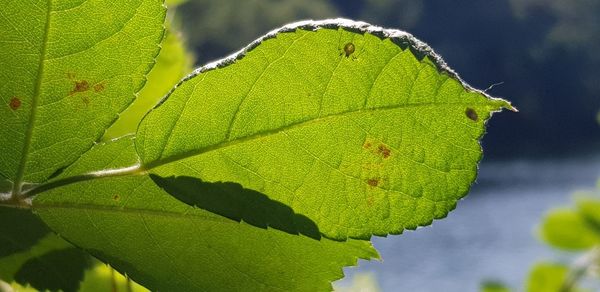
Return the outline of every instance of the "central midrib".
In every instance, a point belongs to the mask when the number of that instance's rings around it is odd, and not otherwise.
[[[29,117],[29,124],[25,136],[19,167],[17,170],[16,178],[13,187],[13,198],[17,198],[21,193],[21,188],[24,178],[25,170],[28,158],[36,119],[37,105],[40,97],[43,73],[44,71],[44,66],[47,53],[51,11],[52,5],[51,0],[47,0],[46,20],[43,39],[42,48],[40,55],[38,71],[34,92],[31,103],[31,109]]]
[[[464,106],[491,105],[488,103],[464,103],[460,102],[454,103],[448,103],[430,102],[428,103],[399,104],[365,109],[357,109],[345,111],[294,123],[276,129],[261,131],[254,134],[228,141],[215,144],[201,148],[188,151],[180,154],[169,156],[165,158],[160,158],[147,164],[143,164],[140,168],[146,171],[171,163],[195,156],[201,155],[210,152],[233,146],[247,142],[278,134],[282,132],[295,129],[325,121],[330,119],[337,118],[352,114],[364,112],[373,112],[408,108],[427,107],[449,106],[456,105]]]

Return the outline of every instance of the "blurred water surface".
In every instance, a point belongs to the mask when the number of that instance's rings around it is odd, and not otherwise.
[[[408,232],[400,236],[390,236],[386,238],[374,238],[373,243],[382,256],[383,262],[373,262],[361,261],[358,268],[346,268],[346,278],[339,284],[346,284],[357,273],[372,272],[383,291],[477,291],[482,281],[491,279],[501,281],[521,291],[530,266],[536,261],[551,260],[564,255],[546,246],[536,238],[535,230],[541,218],[549,209],[571,204],[571,198],[574,191],[594,188],[597,180],[600,176],[600,155],[589,155],[584,157],[538,160],[515,160],[503,162],[482,162],[478,179],[471,192],[446,219],[434,222],[431,226]]]

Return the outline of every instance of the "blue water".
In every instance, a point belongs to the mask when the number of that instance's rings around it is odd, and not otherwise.
[[[482,162],[478,179],[471,192],[446,219],[434,222],[431,226],[406,232],[402,235],[385,238],[374,238],[373,243],[382,256],[383,262],[360,261],[359,267],[345,269],[347,277],[340,284],[348,284],[356,273],[373,273],[382,291],[477,291],[482,281],[491,279],[501,281],[521,291],[530,266],[536,261],[557,259],[558,252],[547,247],[536,238],[536,228],[542,217],[550,208],[571,205],[571,196],[574,191],[593,188],[600,177],[600,155],[576,158],[544,160],[524,160],[505,162]]]

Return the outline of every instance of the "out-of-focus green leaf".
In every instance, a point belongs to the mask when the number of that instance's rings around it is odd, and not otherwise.
[[[0,151],[0,174],[15,183],[14,193],[20,193],[23,184],[44,182],[55,173],[74,161],[100,138],[106,129],[133,100],[135,93],[141,89],[159,51],[159,43],[163,36],[163,25],[165,9],[161,0],[106,1],[102,0],[69,1],[5,1],[0,12]]]
[[[600,243],[600,234],[590,227],[583,216],[577,211],[569,209],[559,209],[550,212],[544,219],[541,228],[541,236],[547,243],[557,248],[568,250],[583,250],[588,249]]]
[[[166,36],[161,45],[161,51],[152,70],[148,75],[146,84],[132,104],[124,111],[120,115],[118,120],[108,129],[102,140],[108,140],[123,136],[131,133],[135,133],[138,124],[142,118],[160,99],[166,95],[173,86],[186,74],[190,72],[193,62],[193,57],[186,51],[182,36],[172,29],[169,29]]]
[[[170,8],[173,8],[186,2],[188,2],[188,0],[165,0],[165,4]]]
[[[163,103],[146,115],[137,132],[136,147],[142,161],[142,167],[162,177],[192,176],[206,182],[232,181],[289,206],[296,212],[314,221],[325,236],[339,240],[350,238],[368,239],[372,235],[397,234],[444,217],[468,191],[476,175],[477,165],[482,153],[479,141],[485,131],[485,124],[492,112],[511,107],[507,101],[492,98],[463,84],[427,46],[406,33],[343,20],[331,20],[322,22],[306,22],[287,26],[252,44],[242,53],[200,69],[176,88]]]
[[[533,267],[527,280],[526,289],[527,292],[561,292],[561,289],[567,277],[568,271],[568,267],[561,264],[551,263],[538,263]]]
[[[100,291],[145,292],[149,291],[149,290],[131,280],[128,284],[126,277],[113,270],[108,266],[104,264],[97,264],[94,268],[86,271],[79,292],[96,292]]]
[[[495,281],[486,281],[482,283],[480,288],[480,292],[508,292],[512,291],[512,290],[501,282]]]
[[[356,264],[357,259],[379,257],[368,241],[357,241],[337,242],[323,238],[318,240],[303,236],[293,235],[278,230],[257,228],[244,222],[240,223],[185,204],[167,194],[154,183],[147,174],[134,176],[107,178],[81,182],[58,188],[36,198],[33,203],[34,209],[49,226],[71,242],[83,248],[150,289],[164,291],[213,291],[218,290],[241,291],[261,290],[310,291],[331,289],[330,282],[343,276],[342,267]],[[92,168],[93,161],[98,161],[98,168],[104,168],[108,160],[100,158],[121,155],[135,157],[132,139],[126,138],[98,145],[70,168],[82,170]],[[72,170],[68,169],[63,174],[68,175]]]

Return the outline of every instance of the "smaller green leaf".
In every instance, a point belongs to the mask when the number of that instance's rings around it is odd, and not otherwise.
[[[588,249],[600,243],[600,234],[594,231],[586,222],[585,218],[579,213],[573,210],[567,209],[559,209],[551,212],[544,218],[541,229],[541,235],[544,241],[557,248],[568,250],[583,250]]]
[[[584,219],[590,229],[594,230],[596,233],[600,234],[600,190],[597,194],[592,191],[590,191],[576,197],[576,201],[577,209],[581,215]]]
[[[85,270],[91,266],[91,262],[89,256],[84,252],[74,247],[72,248],[55,250],[38,257],[32,258],[25,262],[15,275],[15,280],[21,284],[29,283],[33,287],[39,290],[47,290],[56,291],[61,290],[66,292],[73,291],[77,291],[79,287],[79,283],[83,277]]]
[[[503,283],[495,280],[489,280],[491,281],[486,281],[482,283],[480,288],[480,292],[509,292],[512,290]]]
[[[542,292],[561,291],[562,286],[567,277],[568,271],[568,267],[561,264],[553,263],[538,263],[531,270],[526,286],[526,292]]]
[[[0,259],[15,253],[28,250],[45,236],[49,233],[49,231],[45,224],[36,216],[27,210],[4,207],[0,207]]]
[[[29,210],[0,207],[0,279],[8,282],[15,281],[19,284],[25,286],[29,285],[39,290],[54,290],[73,291],[77,290],[85,270],[89,265],[91,258],[84,252],[76,248],[50,231],[46,225],[35,215]]]
[[[149,290],[138,284],[130,280],[129,284],[127,283],[128,278],[115,271],[105,264],[99,263],[91,269],[86,271],[86,272],[79,291],[84,292],[111,291],[145,292],[149,291]]]

